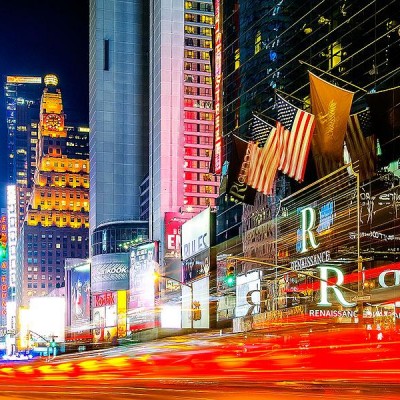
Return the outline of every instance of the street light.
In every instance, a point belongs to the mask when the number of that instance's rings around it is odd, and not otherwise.
[[[191,329],[193,329],[193,285],[189,283],[185,283],[175,279],[176,278],[169,277],[171,276],[162,275],[154,271],[153,275],[154,277],[155,282],[156,281],[162,278],[165,279],[170,280],[177,283],[181,286],[185,286],[189,288],[190,290],[190,313]]]

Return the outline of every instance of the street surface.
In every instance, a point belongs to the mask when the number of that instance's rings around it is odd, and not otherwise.
[[[282,340],[283,335],[258,334],[220,335],[216,333],[205,333],[176,337],[104,350],[59,356],[52,360],[38,359],[32,361],[3,363],[0,367],[0,399],[74,399],[81,400],[104,399],[108,400],[121,399],[222,399],[266,399],[281,400],[286,399],[363,400],[384,399],[389,400],[400,399],[400,364],[398,354],[399,343],[395,341],[390,343],[360,342],[358,335],[347,330],[345,342],[335,341],[326,346],[326,338],[333,339],[338,332],[326,332]]]

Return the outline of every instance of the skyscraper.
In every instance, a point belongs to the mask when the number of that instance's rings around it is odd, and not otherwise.
[[[23,76],[7,75],[5,79],[4,87],[6,104],[6,117],[8,141],[7,147],[8,151],[7,178],[8,183],[16,185],[16,194],[17,210],[19,225],[18,229],[22,225],[26,208],[30,198],[30,193],[36,166],[36,159],[35,151],[37,139],[39,107],[42,88],[42,78],[35,76]]]
[[[90,0],[90,84],[89,92],[90,102],[90,126],[91,130],[90,147],[91,170],[90,175],[91,182],[90,197],[91,202],[90,217],[90,228],[92,232],[100,225],[114,221],[134,221],[140,218],[140,185],[148,172],[148,9],[146,2],[134,0],[127,1],[117,0],[104,1]]]
[[[141,187],[148,174],[148,12],[148,3],[137,0],[90,0],[90,27],[89,62],[90,84],[89,88],[90,156],[90,204],[91,272],[91,287],[94,298],[101,298],[111,291],[129,289],[129,246],[131,242],[146,240],[148,236],[148,221],[140,218],[146,215],[143,209],[145,201]]]
[[[178,1],[154,0],[151,5],[150,92],[150,210],[153,239],[162,240],[165,227],[165,213],[170,212],[181,213],[181,220],[187,219],[209,206],[214,207],[218,184],[216,179],[209,171],[212,152],[214,125],[214,111],[212,81],[212,40],[214,17],[212,1]]]
[[[84,258],[88,256],[89,194],[89,163],[87,149],[88,134],[87,129],[66,128],[61,91],[57,88],[58,80],[54,75],[47,75],[44,80],[46,85],[41,99],[38,132],[38,141],[36,147],[36,168],[31,198],[19,239],[17,252],[16,295],[17,307],[29,305],[29,297],[47,295],[52,289],[64,285],[64,258]]]
[[[21,186],[29,186],[32,182],[35,166],[34,161],[35,157],[34,150],[37,137],[37,125],[31,121],[37,119],[41,92],[42,88],[42,78],[33,76],[6,76],[4,85],[6,104],[6,112],[8,136],[8,182],[17,184]]]

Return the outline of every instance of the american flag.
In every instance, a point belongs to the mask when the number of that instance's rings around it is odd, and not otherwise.
[[[251,186],[260,192],[267,195],[272,194],[274,182],[281,156],[282,146],[282,139],[283,127],[278,121],[276,128],[272,127],[266,142],[263,148],[259,148],[257,144],[254,143],[251,149],[250,168],[250,172],[247,178],[247,184]]]
[[[265,144],[270,133],[275,127],[271,125],[265,121],[260,117],[254,113],[253,112],[253,116],[250,127],[250,137],[252,141],[257,142],[262,145],[264,145]]]
[[[351,158],[352,162],[359,161],[359,165],[360,181],[371,178],[375,172],[376,160],[376,150],[375,135],[370,135],[371,129],[371,118],[369,109],[368,108],[356,114],[351,114],[349,118],[347,130],[345,138],[346,146]]]
[[[312,137],[315,127],[315,116],[290,104],[277,93],[278,121],[284,126],[283,137],[283,150],[280,162],[279,169],[284,173],[300,182],[304,180],[305,169],[311,144]]]

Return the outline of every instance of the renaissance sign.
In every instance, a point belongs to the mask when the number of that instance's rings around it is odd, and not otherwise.
[[[297,192],[281,201],[280,216],[278,223],[278,245],[279,263],[284,264],[289,264],[292,270],[297,271],[316,267],[338,257],[347,256],[350,251],[349,246],[352,242],[349,237],[350,233],[357,225],[357,190],[356,182],[348,173],[346,169],[340,169],[332,175],[311,185],[306,190]]]
[[[345,296],[345,292],[343,288],[340,288],[344,281],[344,274],[339,268],[328,266],[319,266],[318,269],[320,273],[319,277],[320,279],[320,301],[316,304],[319,306],[332,306],[332,302],[335,298],[343,307],[353,307],[358,303],[353,301],[348,301]],[[380,273],[378,277],[379,286],[382,288],[387,288],[400,286],[400,270],[389,269]],[[390,276],[393,283],[389,284],[388,281]],[[329,292],[332,295],[329,299]]]

